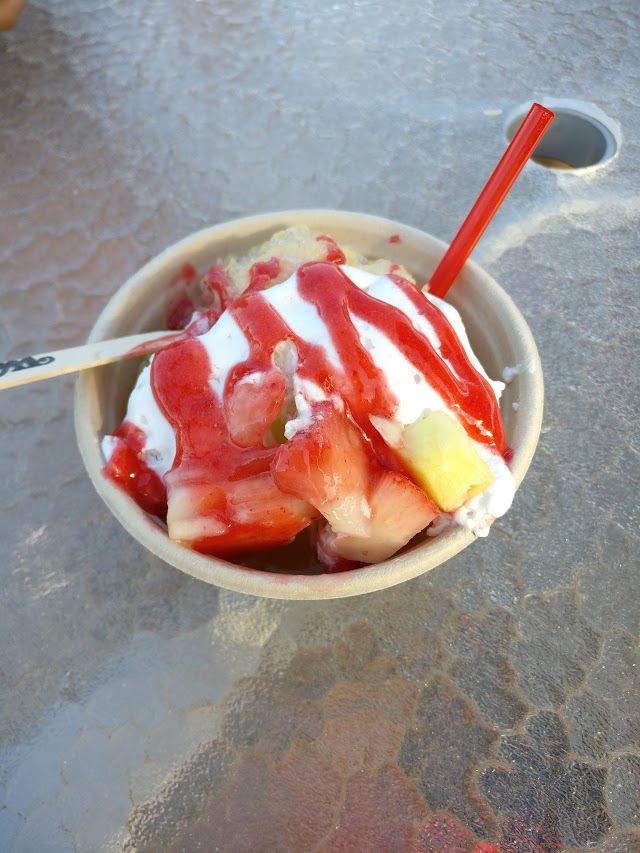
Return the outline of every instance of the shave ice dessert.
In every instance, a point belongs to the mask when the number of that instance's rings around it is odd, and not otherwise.
[[[233,560],[287,544],[299,536],[308,536],[324,571],[338,571],[388,559],[422,531],[434,536],[455,523],[485,537],[493,520],[507,512],[515,493],[498,401],[504,384],[489,379],[472,351],[458,312],[451,306],[420,288],[405,269],[389,261],[365,259],[326,236],[297,226],[280,232],[245,256],[214,264],[202,277],[187,263],[167,287],[168,327],[186,331],[154,355],[138,375],[122,425],[102,442],[106,477],[126,491],[144,511],[166,523],[169,538],[201,553]]]

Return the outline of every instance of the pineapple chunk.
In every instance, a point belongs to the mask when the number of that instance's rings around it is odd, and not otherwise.
[[[457,509],[464,503],[486,489],[494,480],[487,464],[480,458],[462,425],[445,412],[432,411],[404,429],[397,451],[416,481],[429,495],[442,510],[449,512]]]

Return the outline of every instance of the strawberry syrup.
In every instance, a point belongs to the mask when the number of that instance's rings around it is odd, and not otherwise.
[[[207,350],[198,338],[177,340],[155,355],[150,373],[154,398],[176,434],[176,455],[173,467],[165,476],[170,495],[172,486],[211,484],[211,512],[230,525],[230,531],[212,541],[190,542],[195,549],[210,553],[228,553],[237,544],[245,547],[254,540],[260,546],[263,520],[256,520],[255,530],[245,522],[237,531],[225,509],[225,489],[251,476],[275,489],[270,472],[275,455],[286,446],[265,447],[262,440],[243,448],[233,442],[227,419],[232,417],[231,401],[238,382],[252,376],[269,376],[273,371],[273,352],[278,343],[289,339],[298,351],[298,377],[313,381],[328,395],[337,394],[345,401],[350,415],[366,436],[367,451],[378,464],[397,470],[400,464],[368,420],[371,414],[391,419],[399,403],[385,377],[362,344],[350,313],[378,329],[432,385],[452,411],[457,411],[469,436],[504,453],[505,443],[498,405],[490,385],[475,371],[445,316],[415,286],[395,275],[392,279],[434,328],[441,343],[441,354],[451,362],[452,372],[432,346],[399,309],[371,297],[354,285],[334,262],[312,262],[301,267],[297,274],[298,296],[314,305],[332,340],[342,369],[331,363],[324,348],[295,335],[260,290],[277,273],[276,264],[271,261],[252,270],[252,287],[227,307],[249,343],[249,357],[230,371],[221,400],[211,387],[211,366]],[[285,505],[283,500],[283,543],[309,524],[313,515]],[[104,473],[127,487],[131,495],[147,510],[135,489],[141,473],[128,479],[120,470],[126,460],[112,460]],[[269,399],[269,388],[256,388],[257,419],[264,410],[270,419],[284,397],[280,387],[278,401]],[[330,260],[342,262],[345,255],[327,238]],[[162,497],[153,481],[150,500],[156,512]]]

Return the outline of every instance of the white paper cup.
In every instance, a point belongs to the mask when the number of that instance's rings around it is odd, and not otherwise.
[[[75,424],[80,453],[97,491],[124,528],[152,552],[175,567],[210,584],[258,596],[293,599],[327,599],[356,595],[392,586],[434,568],[473,543],[474,535],[456,526],[434,539],[421,534],[395,556],[380,563],[336,574],[305,574],[299,562],[297,572],[276,553],[265,557],[265,569],[252,568],[192,551],[170,540],[164,528],[144,513],[131,499],[102,475],[101,438],[116,429],[126,412],[126,402],[140,364],[128,361],[84,371],[78,379],[75,398]],[[292,225],[306,224],[314,231],[331,235],[339,245],[347,245],[372,258],[385,257],[406,267],[420,283],[427,281],[446,248],[444,243],[416,229],[392,221],[363,214],[322,210],[304,210],[265,214],[237,220],[202,230],[176,243],[148,263],[115,293],[98,319],[90,335],[89,342],[163,328],[164,297],[169,279],[187,261],[202,271],[220,257],[239,254],[267,239],[274,232]],[[460,311],[475,352],[491,378],[501,378],[504,366],[528,365],[508,384],[500,404],[508,446],[514,451],[510,464],[517,487],[521,482],[533,456],[539,438],[543,405],[543,381],[538,352],[525,320],[502,288],[476,264],[468,262],[446,298]],[[391,235],[399,235],[400,241],[388,242]]]

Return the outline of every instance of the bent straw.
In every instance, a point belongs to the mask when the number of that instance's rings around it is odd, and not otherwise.
[[[438,297],[443,298],[461,270],[507,194],[554,118],[554,113],[538,103],[534,103],[446,252],[431,277],[428,288],[428,292]]]

